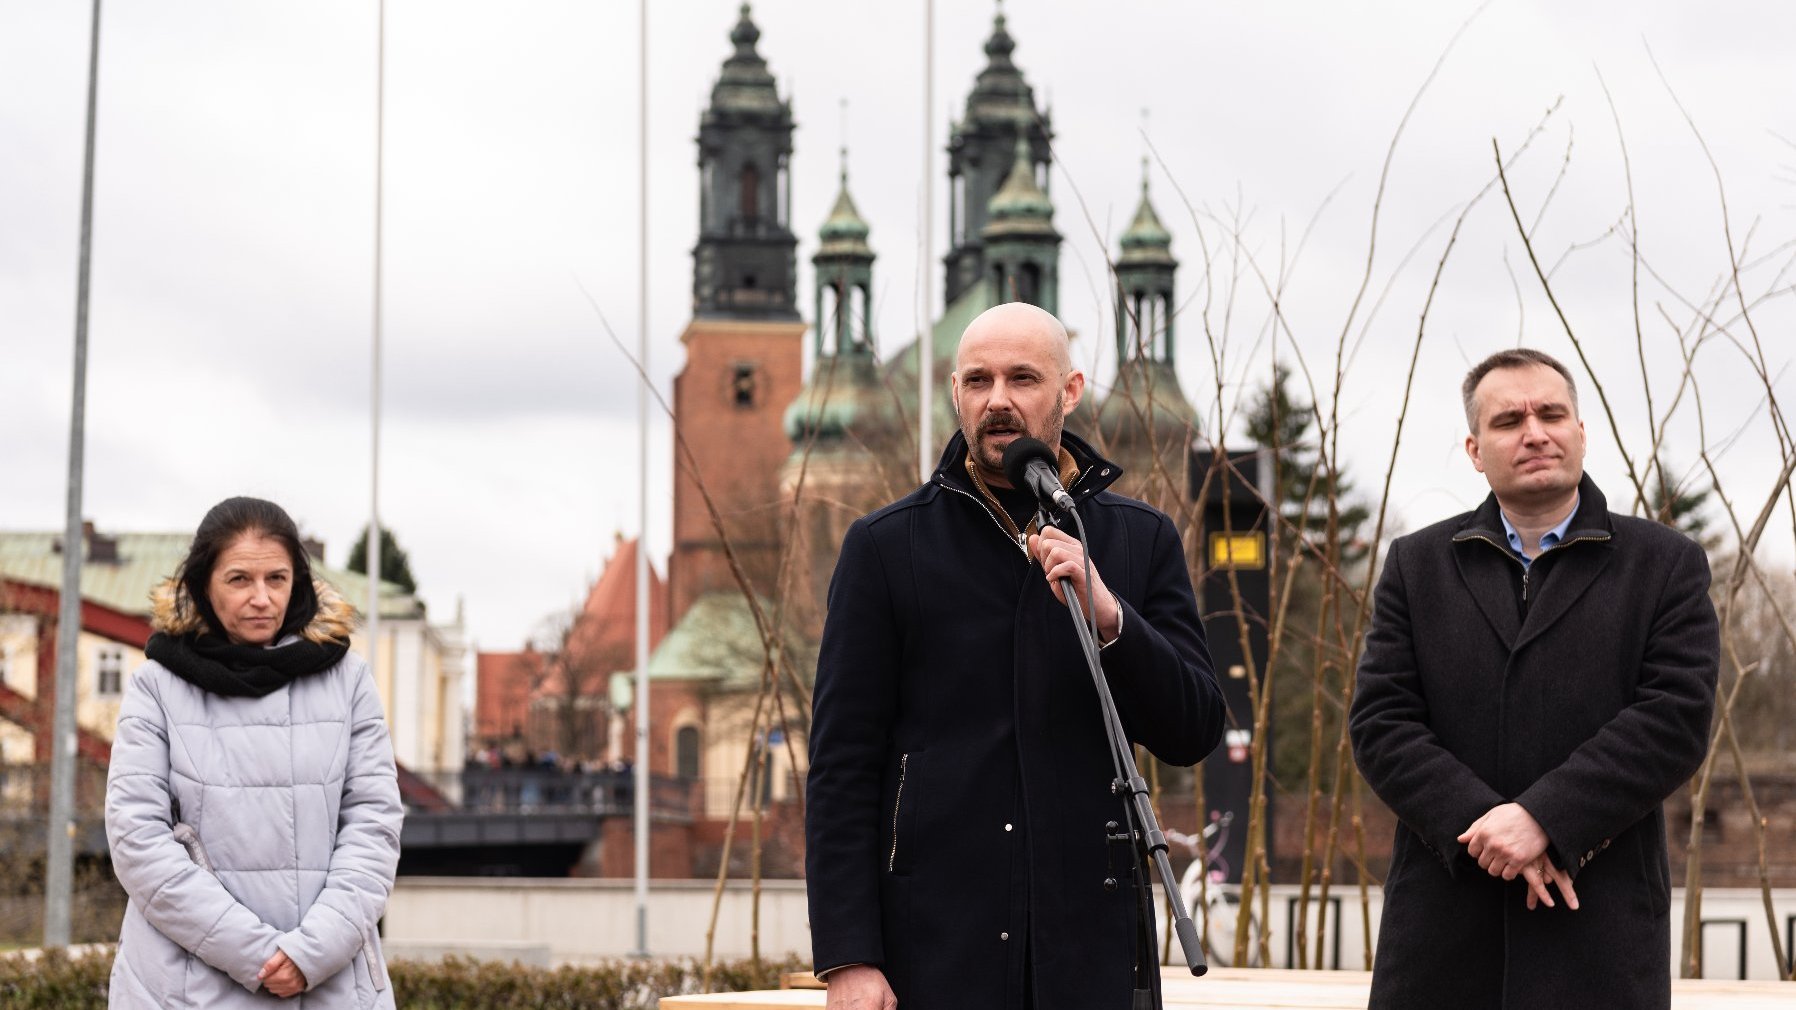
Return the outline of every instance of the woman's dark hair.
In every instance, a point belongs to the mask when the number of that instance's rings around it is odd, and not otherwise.
[[[175,575],[213,635],[224,637],[223,627],[208,598],[209,581],[221,552],[245,534],[252,533],[278,542],[286,549],[292,568],[292,586],[286,613],[276,639],[301,632],[317,614],[318,602],[306,550],[301,542],[296,524],[281,507],[269,501],[247,497],[232,497],[216,505],[203,517],[186,556]]]

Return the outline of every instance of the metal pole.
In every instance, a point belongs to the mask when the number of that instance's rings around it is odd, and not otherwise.
[[[382,564],[382,543],[379,498],[382,370],[384,174],[384,102],[385,0],[378,4],[376,142],[371,367],[371,464],[370,506],[366,556],[368,585],[367,610],[367,644],[369,669],[377,673],[381,653],[379,600]]]
[[[933,251],[934,220],[933,213],[933,95],[934,1],[925,0],[924,88],[923,239],[920,289],[922,302],[921,327],[918,339],[918,458],[920,481],[927,483],[932,473],[934,458],[932,427],[933,397],[933,272],[936,267]]]
[[[81,619],[80,577],[85,547],[82,519],[85,393],[90,276],[97,83],[101,4],[95,0],[92,15],[82,201],[78,261],[78,283],[66,515],[57,635],[57,663],[53,721],[50,730],[51,772],[46,857],[44,947],[66,947],[70,944],[75,790],[77,657]]]
[[[644,377],[638,388],[639,481],[639,525],[635,571],[635,652],[637,687],[635,694],[634,885],[636,916],[636,956],[648,957],[648,903],[650,786],[649,763],[649,602],[647,538],[649,511],[648,471],[649,375],[649,263],[648,240],[649,203],[648,90],[648,1],[640,0],[639,69],[639,323],[638,360]]]

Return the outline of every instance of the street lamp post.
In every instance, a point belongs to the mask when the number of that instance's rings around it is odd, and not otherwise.
[[[63,571],[59,603],[54,713],[50,730],[51,782],[47,828],[44,947],[66,947],[70,941],[73,854],[76,739],[75,697],[81,608],[81,569],[86,546],[82,520],[85,394],[90,281],[97,80],[101,3],[95,0],[92,15],[79,254],[74,367],[69,450],[66,521],[63,542]]]

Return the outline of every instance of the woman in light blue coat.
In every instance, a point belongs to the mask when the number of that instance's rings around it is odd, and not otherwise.
[[[327,1010],[394,1006],[376,931],[397,870],[402,814],[395,765],[381,704],[364,660],[347,652],[354,611],[326,584],[314,581],[294,523],[276,504],[233,497],[206,514],[180,571],[155,594],[154,634],[126,692],[113,745],[107,789],[106,824],[114,869],[129,898],[110,984],[109,1006],[126,1008],[299,1006]]]

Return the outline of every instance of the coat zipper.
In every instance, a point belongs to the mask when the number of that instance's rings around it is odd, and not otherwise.
[[[944,489],[960,494],[974,501],[992,520],[1007,541],[1013,542],[1027,559],[1028,553],[1026,538],[1020,534],[1014,538],[985,502],[975,495],[955,487],[942,483]]]
[[[901,756],[900,769],[900,777],[898,781],[894,805],[892,843],[888,861],[888,872],[895,872],[895,862],[898,844],[899,816],[901,811],[902,793],[906,778],[909,754],[904,752]]]
[[[938,473],[937,483],[942,488],[962,495],[972,500],[984,510],[1007,540],[1015,544],[1027,559],[1033,561],[1029,558],[1026,534],[1019,533],[1014,539],[1004,524],[981,497],[946,483]],[[1069,494],[1073,493],[1078,486],[1082,484],[1091,468],[1086,468],[1074,481],[1072,486],[1067,488]]]
[[[1506,545],[1501,545],[1487,536],[1474,534],[1460,539],[1482,541],[1499,550],[1504,556],[1517,563],[1522,565],[1521,604],[1524,615],[1528,609],[1530,588],[1531,564],[1516,557],[1513,551]],[[1583,536],[1557,542],[1550,550],[1557,550],[1576,543],[1589,541],[1598,542],[1609,540],[1607,536]],[[1535,561],[1547,552],[1536,556]]]

